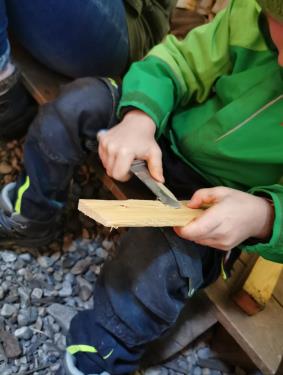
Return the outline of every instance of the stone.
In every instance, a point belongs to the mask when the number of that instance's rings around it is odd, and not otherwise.
[[[86,280],[82,277],[80,276],[77,277],[77,281],[79,288],[79,296],[84,302],[88,300],[91,296],[93,292],[93,286]]]
[[[10,304],[5,303],[2,308],[0,312],[1,316],[8,318],[10,317],[17,312],[17,310],[15,306]]]
[[[4,289],[0,286],[0,300],[1,300],[5,297],[5,293],[6,294]]]
[[[20,356],[22,352],[18,341],[16,337],[8,332],[6,331],[1,330],[0,333],[0,339],[2,342],[3,348],[8,359],[9,358],[16,358]]]
[[[68,297],[72,295],[72,291],[73,291],[71,283],[67,282],[68,281],[64,281],[62,285],[62,287],[59,291],[59,296],[62,297]]]
[[[43,268],[47,268],[53,265],[54,261],[53,259],[47,256],[42,256],[38,257],[37,261],[39,265]]]
[[[0,165],[0,174],[10,174],[13,170],[12,166],[9,164],[5,162],[1,162]]]
[[[34,288],[31,294],[31,299],[34,300],[40,300],[42,298],[43,294],[43,293],[42,289],[38,288]]]
[[[33,256],[32,258],[31,254],[27,253],[23,253],[19,255],[19,258],[23,260],[24,262],[29,263],[33,260]]]
[[[90,257],[86,257],[86,258],[79,261],[72,267],[71,272],[72,273],[75,275],[79,275],[85,273],[89,267],[92,263],[92,258]]]
[[[21,304],[25,306],[29,304],[30,300],[30,290],[28,288],[24,287],[19,287],[17,291],[20,297],[21,303]]]
[[[68,331],[72,318],[76,315],[76,310],[71,307],[68,306],[55,303],[51,305],[47,308],[47,312],[52,316],[62,329],[63,329],[64,333]]]
[[[15,337],[22,339],[28,340],[32,337],[33,333],[33,332],[29,327],[23,326],[25,327],[18,328],[14,333]]]
[[[5,263],[14,262],[16,261],[17,257],[17,256],[14,252],[10,251],[2,251],[1,254],[2,259]]]
[[[96,249],[96,255],[101,258],[104,259],[106,259],[108,257],[108,253],[104,248],[100,247]]]
[[[152,367],[154,368],[148,368],[146,371],[145,375],[160,375],[160,370],[158,368]]]
[[[214,357],[215,355],[211,350],[209,347],[204,347],[200,348],[197,352],[197,356],[202,359],[205,359]]]
[[[17,320],[19,325],[22,326],[27,326],[31,324],[36,322],[38,315],[38,310],[33,306],[32,306],[25,309],[21,309],[18,315]]]

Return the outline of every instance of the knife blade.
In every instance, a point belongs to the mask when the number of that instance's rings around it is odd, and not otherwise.
[[[150,174],[146,165],[145,161],[141,160],[134,160],[130,168],[131,172],[137,176],[141,180],[156,196],[161,202],[174,208],[180,208],[181,204],[170,190],[163,184],[155,180]]]

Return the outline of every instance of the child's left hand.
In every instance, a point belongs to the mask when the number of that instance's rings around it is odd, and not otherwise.
[[[202,215],[185,227],[175,227],[174,230],[182,238],[193,241],[199,244],[227,251],[235,247],[249,238],[252,237],[264,240],[268,238],[272,233],[274,218],[274,208],[266,199],[233,189],[219,186],[212,188],[198,190],[193,196],[188,206],[191,208],[200,208],[205,205],[212,205]]]

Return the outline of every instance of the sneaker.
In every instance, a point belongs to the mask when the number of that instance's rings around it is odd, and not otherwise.
[[[0,82],[0,138],[7,140],[23,137],[37,112],[37,104],[29,94],[23,85],[20,80],[20,71],[16,68],[12,75]]]
[[[75,365],[75,359],[72,355],[67,352],[65,354],[64,360],[61,361],[64,363],[61,363],[60,368],[56,371],[55,375],[111,375],[107,372],[103,372],[99,374],[95,373],[89,374],[85,374],[80,371],[80,369],[79,371]]]
[[[15,212],[12,203],[16,188],[16,183],[9,183],[4,187],[0,193],[0,246],[12,246],[14,245],[28,247],[39,247],[47,245],[57,238],[61,233],[62,224],[60,222],[61,216],[58,215],[57,217],[47,221],[38,221],[27,218]]]

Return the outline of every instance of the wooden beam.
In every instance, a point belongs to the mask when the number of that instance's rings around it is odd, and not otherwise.
[[[245,266],[238,261],[234,266],[234,271],[231,278],[224,282],[220,277],[216,282],[205,289],[205,292],[212,302],[214,303],[218,320],[223,326],[234,338],[264,375],[275,375],[282,360],[283,336],[283,310],[281,305],[273,298],[270,299],[265,309],[258,314],[251,317],[245,314],[241,309],[237,309],[231,297],[231,290],[234,290],[234,286],[239,276],[244,270]]]
[[[269,261],[259,257],[246,280],[243,285],[241,290],[236,293],[233,298],[236,303],[249,315],[253,315],[258,312],[262,310],[270,299],[280,277],[281,272],[283,268],[283,265]]]
[[[96,221],[108,227],[159,227],[184,226],[200,215],[204,211],[200,209],[191,209],[186,206],[187,201],[182,202],[181,208],[175,209],[156,200],[124,200],[120,201],[114,200],[83,200],[85,199],[79,201],[79,210]]]

